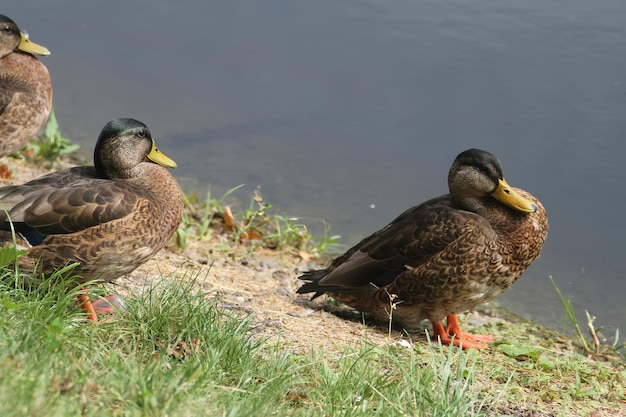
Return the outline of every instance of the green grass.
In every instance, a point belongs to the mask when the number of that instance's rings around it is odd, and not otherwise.
[[[531,409],[556,409],[555,415],[585,414],[601,407],[610,409],[624,400],[626,369],[606,361],[596,361],[565,347],[561,336],[529,323],[515,324],[516,337],[506,340],[512,329],[496,322],[483,329],[496,334],[501,342],[490,352],[467,351],[421,343],[402,342],[376,346],[364,340],[333,353],[315,348],[301,356],[257,335],[247,318],[224,310],[197,290],[196,282],[206,279],[207,270],[190,275],[166,277],[156,286],[126,300],[126,308],[111,321],[91,326],[75,305],[76,290],[66,291],[48,281],[30,290],[15,285],[15,272],[5,267],[0,294],[0,416],[104,416],[193,416],[197,415],[238,416],[476,416],[515,411],[520,403]]]
[[[247,241],[252,249],[259,246],[280,250],[299,250],[315,255],[337,250],[342,246],[339,242],[341,236],[329,234],[328,226],[323,222],[324,229],[321,236],[315,236],[309,233],[307,226],[300,222],[298,218],[284,215],[271,213],[272,206],[263,200],[257,189],[250,201],[248,207],[242,210],[231,210],[235,223],[234,227],[225,227],[225,232],[220,237],[227,236],[230,242]],[[177,231],[176,236],[177,246],[183,250],[187,248],[188,239],[198,239],[205,242],[215,235],[215,230],[212,226],[216,218],[223,219],[227,210],[230,206],[228,200],[242,185],[229,190],[219,198],[214,198],[209,188],[204,199],[200,199],[195,193],[187,193],[185,199],[185,211],[182,222]],[[253,232],[256,238],[249,240]]]
[[[328,358],[323,352],[315,349],[304,357],[282,350],[279,343],[272,343],[255,336],[247,319],[221,310],[196,290],[195,281],[203,279],[203,275],[173,277],[127,301],[127,306],[113,321],[91,326],[73,304],[78,290],[65,291],[61,289],[68,282],[46,282],[27,290],[14,283],[20,278],[5,267],[0,311],[0,415],[171,415],[424,415],[474,416],[479,405],[473,398],[471,381],[474,370],[468,364],[469,354],[453,349],[432,349],[422,353],[400,346],[376,347],[365,342],[356,346],[346,346],[343,354]],[[63,273],[54,278],[63,281]]]
[[[43,163],[49,168],[52,168],[55,162],[61,157],[76,152],[80,147],[76,144],[72,144],[69,139],[63,137],[53,109],[52,109],[43,134],[30,141],[29,145],[32,149],[34,162]]]
[[[620,342],[620,334],[619,329],[614,329],[613,336],[605,340],[601,340],[597,335],[605,330],[604,328],[596,328],[594,324],[596,318],[591,316],[589,312],[585,309],[586,325],[589,335],[586,336],[577,320],[571,301],[566,299],[561,292],[552,276],[549,276],[550,280],[564,308],[564,315],[563,332],[566,332],[568,322],[573,326],[575,335],[583,350],[588,354],[599,355],[605,353],[614,353],[626,355],[626,342]]]
[[[186,193],[184,199],[185,210],[183,214],[182,222],[176,233],[177,246],[183,250],[187,248],[187,241],[191,238],[206,241],[210,239],[214,234],[214,230],[211,225],[217,213],[223,213],[226,206],[225,200],[233,193],[243,185],[240,185],[229,190],[218,198],[214,198],[209,187],[205,197],[202,201],[196,193]]]
[[[247,319],[223,311],[195,290],[194,283],[200,276],[188,276],[163,282],[135,298],[127,300],[127,308],[110,322],[90,326],[74,304],[76,290],[67,292],[47,282],[32,290],[17,288],[12,279],[4,279],[0,314],[0,416],[131,415],[157,416],[220,415],[447,415],[454,416],[477,415],[476,409],[481,407],[472,388],[473,369],[468,363],[470,355],[454,349],[432,349],[424,354],[400,346],[375,347],[365,342],[357,346],[346,347],[343,354],[328,358],[320,351],[313,349],[307,357],[280,350],[280,345],[255,337]]]

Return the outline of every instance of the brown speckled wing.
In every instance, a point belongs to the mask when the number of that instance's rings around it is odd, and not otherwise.
[[[23,185],[2,187],[0,191],[0,222],[4,223],[3,228],[7,226],[7,211],[13,223],[22,223],[43,234],[71,233],[129,215],[137,203],[138,197],[132,185],[104,179],[96,179],[93,167],[77,167],[53,173]]]
[[[464,226],[470,218],[484,222],[480,217],[472,213],[453,209],[447,196],[442,196],[409,209],[384,228],[363,240],[344,255],[336,259],[326,271],[325,276],[316,282],[323,291],[350,292],[358,289],[362,290],[371,289],[370,282],[380,286],[384,284],[396,274],[409,268],[417,268],[433,256],[442,252],[456,241],[468,230]]]

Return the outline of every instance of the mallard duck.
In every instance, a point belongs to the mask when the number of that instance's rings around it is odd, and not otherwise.
[[[48,119],[52,103],[52,87],[49,73],[47,69],[34,55],[50,56],[48,49],[29,40],[27,34],[21,31],[13,21],[4,15],[0,15],[0,157],[8,155],[18,150],[41,129]]]
[[[94,153],[94,166],[78,166],[54,172],[21,185],[0,187],[0,229],[7,231],[12,227],[28,244],[28,254],[19,258],[20,270],[34,271],[34,275],[47,274],[69,263],[80,264],[72,272],[83,278],[78,283],[95,280],[108,282],[131,272],[147,261],[167,243],[181,222],[183,208],[182,193],[175,179],[164,167],[175,168],[177,164],[157,149],[147,126],[137,120],[125,118],[114,120],[105,125],[98,139]],[[84,297],[80,300],[92,320],[96,319],[91,305]]]
[[[472,335],[462,332],[456,315],[493,299],[510,287],[539,255],[547,235],[548,225],[546,212],[539,200],[527,192],[508,185],[504,178],[501,164],[493,154],[482,150],[470,149],[459,154],[454,161],[448,174],[449,194],[434,198],[407,210],[385,227],[365,239],[334,260],[328,268],[306,272],[298,278],[307,282],[299,288],[298,293],[315,293],[313,298],[325,293],[351,307],[385,321],[390,319],[407,329],[417,329],[421,321],[427,319],[432,323],[433,333],[444,344],[452,344],[466,348],[485,348],[494,338],[490,335]],[[441,323],[447,317],[447,328]]]

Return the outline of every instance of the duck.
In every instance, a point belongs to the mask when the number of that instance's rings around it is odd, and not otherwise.
[[[513,284],[539,256],[547,236],[548,222],[546,211],[540,201],[530,193],[510,186],[505,180],[501,163],[494,154],[478,149],[468,149],[455,157],[448,174],[449,193],[429,200],[406,210],[385,227],[362,240],[343,254],[334,259],[327,268],[307,271],[297,277],[305,283],[296,291],[300,294],[314,293],[312,299],[325,294],[356,310],[408,331],[417,330],[425,319],[431,322],[433,335],[444,345],[453,345],[467,349],[486,349],[494,340],[493,336],[462,332],[458,315],[494,299]]]
[[[182,221],[183,205],[183,194],[176,180],[166,168],[176,168],[177,164],[158,149],[147,126],[138,120],[120,117],[104,125],[95,145],[93,166],[77,166],[56,171],[22,184],[0,187],[0,230],[5,231],[4,243],[13,244],[12,229],[28,252],[18,259],[18,268],[34,281],[70,264],[77,264],[71,273],[77,276],[76,285],[92,282],[110,282],[130,273],[146,262],[166,245]],[[88,319],[96,322],[98,315],[84,292],[79,294],[79,302]]]
[[[4,15],[0,15],[0,157],[15,153],[40,131],[48,119],[52,104],[52,86],[48,68],[33,55],[50,56],[50,50],[30,40],[26,32],[21,31],[14,21]]]

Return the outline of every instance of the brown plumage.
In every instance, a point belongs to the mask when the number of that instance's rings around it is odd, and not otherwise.
[[[98,280],[108,282],[131,272],[148,260],[167,243],[181,222],[183,209],[182,194],[176,180],[164,167],[176,168],[175,162],[157,150],[148,128],[142,123],[132,119],[118,119],[108,123],[101,132],[94,153],[94,167],[86,166],[75,167],[51,173],[21,185],[0,187],[0,230],[10,230],[8,214],[15,230],[31,245],[26,256],[19,258],[20,268],[25,269],[47,274],[69,263],[80,263],[73,272],[82,277],[79,282]]]
[[[451,167],[448,178],[450,193],[430,200],[407,210],[384,228],[363,240],[334,261],[327,269],[305,272],[300,278],[306,282],[297,293],[315,292],[314,298],[325,293],[360,311],[368,313],[382,320],[389,320],[391,301],[397,306],[392,313],[393,321],[408,329],[417,328],[422,320],[427,319],[432,322],[434,334],[444,343],[452,343],[466,347],[484,348],[493,338],[488,335],[471,335],[461,331],[456,315],[493,299],[510,287],[539,255],[547,235],[548,225],[545,209],[535,197],[522,190],[510,187],[504,180],[501,165],[495,156],[485,151],[470,149],[458,155]],[[447,316],[447,330],[440,322]]]
[[[48,70],[33,54],[40,55],[50,55],[47,49],[29,40],[27,35],[8,17],[0,14],[0,157],[8,155],[18,150],[37,134],[48,119],[52,103],[52,87]]]

